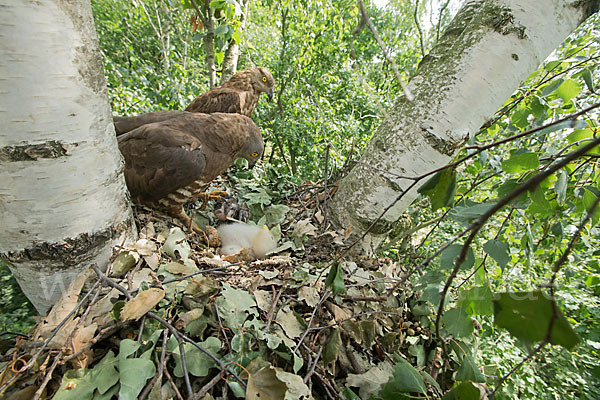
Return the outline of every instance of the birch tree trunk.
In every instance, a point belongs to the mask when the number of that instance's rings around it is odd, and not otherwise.
[[[223,69],[220,83],[222,84],[230,79],[237,71],[237,67],[240,51],[239,45],[232,37],[229,41],[228,46],[225,52],[223,62]],[[241,3],[242,13],[237,31],[241,34],[245,25],[248,10],[249,0],[243,0]]]
[[[474,134],[485,121],[490,118],[513,92],[574,29],[598,8],[599,0],[471,0],[464,4],[434,49],[423,59],[416,75],[408,85],[415,97],[412,102],[400,97],[386,119],[378,129],[362,155],[360,161],[340,183],[330,207],[334,222],[341,227],[351,227],[353,233],[364,233],[389,206],[387,211],[371,230],[362,243],[365,250],[374,249],[397,228],[400,215],[417,196],[416,185],[397,202],[398,196],[414,182],[400,177],[416,177],[447,164],[470,133]]]
[[[115,246],[122,244],[128,235],[134,235],[132,214],[127,200],[121,160],[114,131],[101,60],[89,1],[50,0],[32,1],[0,0],[0,135],[0,260],[8,265],[26,295],[41,314],[45,313],[75,276],[93,263],[105,268]]]
[[[206,14],[206,19],[204,23],[207,33],[204,37],[204,42],[206,54],[206,61],[208,69],[209,83],[211,89],[216,86],[216,69],[214,49],[214,39],[215,19],[213,13],[210,8],[210,0],[205,0]]]

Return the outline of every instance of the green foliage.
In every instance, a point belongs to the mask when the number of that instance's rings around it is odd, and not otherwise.
[[[3,310],[0,314],[0,333],[5,331],[25,334],[33,327],[35,323],[32,317],[36,312],[34,308],[22,292],[18,284],[8,268],[8,264],[4,260],[0,259],[0,310]]]
[[[460,334],[461,345],[450,345],[452,356],[458,360],[455,379],[462,382],[443,398],[479,398],[479,389],[470,382],[483,380],[476,372],[482,368],[490,388],[525,357],[534,346],[546,338],[557,347],[548,346],[509,378],[497,394],[498,398],[536,398],[551,399],[574,398],[594,399],[600,396],[600,381],[592,359],[599,356],[598,344],[600,323],[598,280],[594,278],[599,271],[598,252],[600,214],[598,207],[580,231],[579,226],[599,197],[600,174],[597,166],[598,146],[522,194],[487,220],[470,245],[472,256],[462,265],[447,297],[441,327],[449,333]],[[597,62],[600,46],[596,40],[600,18],[595,16],[556,51],[539,70],[533,73],[484,127],[470,138],[469,149],[463,149],[454,159],[472,156],[468,161],[453,168],[458,172],[455,201],[440,201],[449,193],[437,172],[420,192],[423,197],[411,210],[415,225],[441,218],[433,230],[422,231],[425,238],[417,251],[422,256],[430,255],[487,212],[500,200],[521,187],[529,179],[590,142],[597,134],[599,112],[597,108],[578,117],[547,126],[598,102],[600,98],[594,91],[600,78]],[[448,277],[462,246],[455,244],[444,250],[433,270],[422,276],[418,286],[424,290],[421,299],[438,306],[440,286]],[[478,339],[460,328],[468,328],[461,309],[474,320]],[[549,299],[547,285],[553,274],[553,267],[556,271],[554,299]],[[503,141],[477,154],[473,154],[480,146]],[[569,255],[563,264],[555,264],[568,247]],[[423,212],[427,199],[433,206],[433,212]],[[555,315],[550,336],[548,329],[553,315]]]
[[[540,291],[533,292],[509,293],[497,293],[494,303],[494,320],[495,324],[506,329],[519,339],[528,344],[532,344],[546,339],[548,328],[553,326],[548,341],[553,344],[560,345],[571,351],[580,341],[580,340],[569,323],[558,309],[558,305]],[[557,314],[553,314],[555,307]]]
[[[344,282],[344,275],[342,267],[340,263],[335,263],[330,269],[325,282],[325,285],[331,289],[334,294],[346,293],[346,288]]]

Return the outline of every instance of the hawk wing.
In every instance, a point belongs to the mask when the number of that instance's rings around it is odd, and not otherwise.
[[[133,130],[143,125],[167,120],[187,114],[185,111],[177,111],[173,110],[171,111],[161,111],[142,114],[137,116],[125,117],[113,117],[114,124],[117,135],[118,136]]]
[[[208,114],[217,112],[242,114],[247,116],[251,115],[254,108],[253,104],[254,100],[251,92],[238,90],[230,88],[216,88],[196,98],[186,109],[186,111],[197,113],[204,113]]]
[[[206,158],[202,148],[202,143],[195,137],[181,130],[159,123],[153,123],[144,125],[132,131],[118,137],[119,148],[125,159],[125,176],[127,185],[132,196],[137,202],[148,204],[165,197],[169,194],[196,181],[203,176],[206,168]]]

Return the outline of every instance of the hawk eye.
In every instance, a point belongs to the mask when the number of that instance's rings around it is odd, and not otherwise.
[[[262,80],[263,82],[267,82],[267,78],[265,77],[263,77]]]
[[[255,152],[250,155],[253,157],[257,157],[258,155],[259,154]]]

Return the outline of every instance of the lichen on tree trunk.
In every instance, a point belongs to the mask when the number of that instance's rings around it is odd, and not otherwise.
[[[73,277],[93,263],[106,268],[114,246],[120,245],[134,230],[122,172],[122,162],[117,146],[98,45],[89,3],[63,0],[50,2],[19,2],[0,0],[0,50],[2,62],[0,68],[0,124],[3,128],[0,132],[0,213],[0,260],[9,266],[25,293],[41,314],[50,307]],[[28,21],[24,25],[14,21]]]
[[[338,226],[351,229],[356,234],[361,234],[373,225],[363,241],[363,249],[374,249],[395,230],[400,216],[417,196],[416,190],[425,180],[408,190],[415,178],[447,164],[469,135],[476,133],[478,129],[502,104],[528,75],[586,18],[598,8],[598,0],[569,1],[565,0],[487,0],[466,2],[452,21],[436,46],[422,61],[415,77],[411,80],[409,87],[415,98],[411,103],[401,96],[389,112],[390,120],[385,119],[366,148],[359,161],[346,177],[339,182],[339,188],[330,206],[331,215]]]

